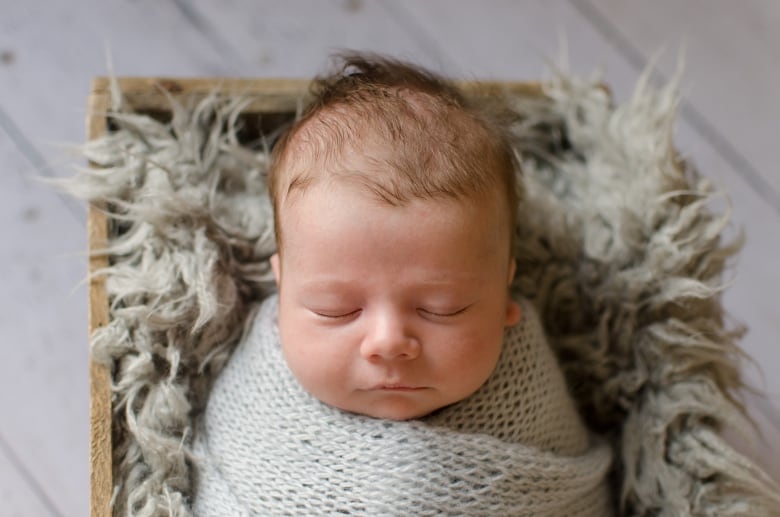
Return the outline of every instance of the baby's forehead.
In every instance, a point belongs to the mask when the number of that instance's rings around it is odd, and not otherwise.
[[[373,273],[406,272],[405,279],[417,278],[416,286],[422,287],[424,281],[429,288],[435,278],[451,278],[455,273],[479,275],[503,266],[503,261],[510,252],[507,234],[497,211],[491,218],[490,211],[496,204],[469,208],[470,202],[453,200],[417,200],[401,206],[391,206],[377,201],[356,185],[319,185],[310,189],[281,210],[282,239],[280,249],[288,262],[296,265],[287,270],[300,281],[311,275],[355,281],[361,278],[353,276],[358,264],[371,265]],[[343,267],[344,263],[356,266]],[[334,199],[327,199],[335,193]]]
[[[413,197],[388,199],[374,184],[363,181],[358,177],[329,175],[318,179],[296,189],[286,202],[279,206],[279,221],[310,221],[315,213],[327,218],[328,224],[336,218],[330,218],[331,214],[344,212],[360,206],[367,212],[377,209],[386,213],[389,218],[395,215],[420,214],[422,209],[429,214],[433,213],[464,224],[468,223],[471,232],[476,226],[480,233],[490,233],[497,228],[503,231],[504,210],[501,201],[501,195],[498,191],[485,195],[473,193],[461,196],[443,195],[432,197]],[[410,218],[406,220],[407,228],[422,231],[423,227],[418,225],[420,219]],[[294,231],[296,224],[284,226],[287,231]]]

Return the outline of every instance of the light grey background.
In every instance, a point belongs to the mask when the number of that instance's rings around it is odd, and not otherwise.
[[[735,320],[751,327],[743,346],[765,373],[764,379],[754,367],[746,370],[751,383],[769,394],[767,398],[747,397],[765,438],[747,437],[747,450],[780,478],[780,377],[780,303],[780,176],[777,165],[780,110],[780,3],[773,0],[573,0],[569,1],[323,0],[110,0],[0,1],[0,269],[3,278],[0,305],[0,515],[86,515],[88,506],[88,392],[85,269],[85,207],[38,185],[33,176],[66,176],[84,161],[63,151],[62,144],[83,142],[86,98],[91,77],[106,74],[106,47],[110,49],[117,75],[308,77],[323,69],[328,53],[339,48],[370,49],[409,59],[447,74],[465,78],[527,80],[545,77],[546,58],[556,59],[565,38],[571,70],[587,75],[600,66],[618,99],[624,99],[653,55],[666,48],[658,61],[659,77],[670,77],[682,44],[687,56],[683,104],[677,136],[678,147],[732,197],[735,228],[743,228],[749,241],[734,268],[725,300]]]

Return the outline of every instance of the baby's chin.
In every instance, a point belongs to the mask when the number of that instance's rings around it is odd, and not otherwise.
[[[334,406],[340,409],[352,413],[379,419],[398,421],[404,421],[422,418],[447,406],[455,402],[437,403],[423,403],[413,400],[413,397],[390,395],[382,400],[378,400],[369,404],[345,404],[341,406]]]
[[[408,394],[391,394],[368,403],[363,402],[354,404],[329,404],[346,412],[385,420],[394,420],[400,422],[407,420],[413,420],[427,416],[439,410],[456,403],[456,401],[426,401],[416,400],[414,395]]]

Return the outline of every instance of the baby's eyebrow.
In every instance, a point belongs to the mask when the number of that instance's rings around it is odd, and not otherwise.
[[[354,282],[335,278],[316,278],[302,281],[300,286],[302,290],[323,291],[327,291],[339,289],[347,290],[354,287]]]
[[[482,281],[478,276],[472,274],[462,273],[464,274],[441,276],[436,275],[426,278],[421,277],[418,281],[413,282],[412,286],[422,290],[433,289],[435,290],[444,289],[448,290],[466,288]],[[300,290],[305,293],[318,292],[331,292],[336,291],[349,294],[351,292],[359,289],[360,281],[347,280],[336,278],[316,278],[302,281],[300,285]]]
[[[468,282],[481,281],[476,275],[469,273],[460,274],[437,278],[436,277],[419,281],[420,285],[441,286],[463,285]]]
[[[467,271],[447,270],[446,272],[438,271],[427,272],[421,270],[417,284],[425,286],[440,287],[459,286],[476,282],[482,282],[481,276],[473,271],[469,270]]]

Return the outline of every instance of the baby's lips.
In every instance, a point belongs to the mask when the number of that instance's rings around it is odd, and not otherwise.
[[[380,384],[373,387],[372,390],[377,391],[396,391],[401,392],[406,391],[410,392],[415,391],[419,391],[427,389],[426,387],[412,385],[392,383],[383,383],[385,384]]]

